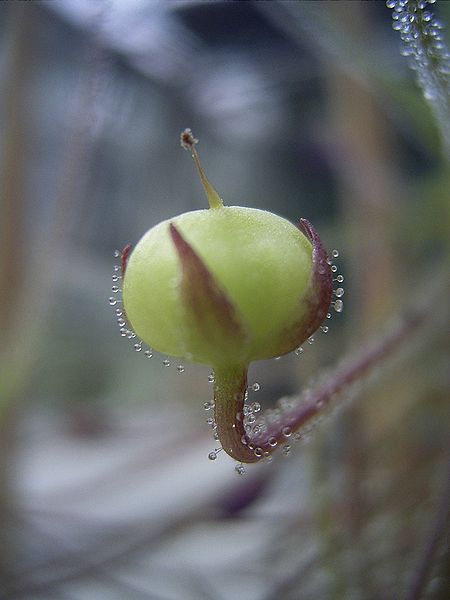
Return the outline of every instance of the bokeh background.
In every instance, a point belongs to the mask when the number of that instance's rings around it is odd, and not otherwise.
[[[22,2],[10,0],[0,4],[0,285],[2,320],[0,338],[0,598],[30,600],[232,600],[312,599],[447,598],[449,562],[444,536],[433,545],[433,534],[448,527],[448,359],[448,288],[429,306],[425,325],[388,364],[381,363],[353,392],[353,403],[335,399],[345,409],[331,415],[288,455],[251,468],[240,478],[226,455],[207,461],[214,443],[203,406],[211,395],[207,369],[186,364],[183,374],[157,354],[149,360],[119,335],[113,308],[109,306],[115,249],[135,242],[152,224],[206,204],[191,158],[178,146],[181,129],[193,128],[206,172],[226,202],[270,210],[295,221],[304,216],[312,221],[329,249],[340,249],[339,270],[345,277],[345,308],[300,356],[253,365],[250,378],[262,387],[252,398],[266,407],[303,389],[350,352],[355,353],[449,274],[439,266],[449,247],[449,171],[439,127],[421,93],[391,25],[391,12],[382,1],[247,2],[176,0],[65,0]],[[449,24],[450,2],[439,2],[432,8]],[[428,583],[418,596],[413,587],[421,568]]]

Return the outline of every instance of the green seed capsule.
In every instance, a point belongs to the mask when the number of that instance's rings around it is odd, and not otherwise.
[[[285,333],[309,310],[304,296],[309,289],[312,267],[312,244],[300,230],[284,219],[268,212],[255,209],[238,207],[223,207],[190,212],[159,224],[146,233],[131,254],[124,279],[123,296],[127,316],[138,336],[160,352],[186,358],[193,361],[212,365],[274,357],[285,351],[284,340]],[[293,341],[290,350],[296,347],[297,341]]]

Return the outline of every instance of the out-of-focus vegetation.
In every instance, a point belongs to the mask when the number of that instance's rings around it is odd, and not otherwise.
[[[449,501],[448,334],[449,171],[444,128],[425,101],[391,24],[392,14],[383,1],[230,2],[89,0],[59,0],[0,3],[0,283],[2,318],[0,337],[0,599],[232,599],[314,599],[445,598],[448,591],[448,550],[444,546]],[[357,356],[370,340],[402,319],[411,306],[428,302],[424,324],[352,391],[352,402],[336,401],[344,409],[328,417],[312,433],[307,444],[292,444],[290,455],[251,469],[240,479],[223,453],[211,464],[206,457],[214,445],[203,408],[211,393],[207,370],[191,365],[178,374],[175,361],[166,369],[161,355],[148,359],[119,336],[114,313],[108,305],[115,248],[137,240],[152,224],[206,204],[191,163],[179,147],[178,134],[190,126],[199,138],[202,159],[225,202],[271,210],[296,222],[302,216],[312,221],[329,249],[340,248],[339,270],[345,275],[345,313],[332,318],[327,335],[318,334],[302,355],[256,364],[250,376],[262,386],[253,398],[267,408],[286,395],[295,394],[350,353]],[[450,23],[450,2],[429,5],[444,23]]]

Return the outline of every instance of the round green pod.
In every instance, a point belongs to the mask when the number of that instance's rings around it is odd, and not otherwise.
[[[286,347],[285,338],[288,331],[303,320],[309,308],[307,297],[311,287],[313,263],[311,242],[301,230],[285,219],[266,211],[250,208],[221,206],[214,208],[189,212],[158,224],[144,235],[133,250],[127,264],[123,285],[123,299],[126,315],[134,330],[141,339],[160,352],[211,365],[248,362],[257,359],[269,358],[294,349],[303,339],[291,339]],[[209,323],[209,332],[202,331],[195,319],[189,314],[192,308],[186,300],[186,288],[181,285],[183,265],[178,251],[170,232],[171,223],[204,264],[215,283],[227,300],[239,325],[239,334],[223,335],[223,344],[213,318]],[[201,283],[194,278],[187,285],[201,287]]]

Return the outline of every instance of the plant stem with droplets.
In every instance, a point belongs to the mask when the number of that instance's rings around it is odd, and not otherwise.
[[[399,32],[403,45],[402,54],[410,58],[410,65],[417,75],[417,81],[421,88],[425,99],[429,104],[435,115],[437,123],[440,128],[447,151],[447,155],[450,156],[450,54],[446,45],[444,36],[441,31],[444,25],[433,15],[429,9],[434,2],[430,0],[407,0],[403,3],[396,0],[387,0],[387,6],[393,9],[393,29]]]
[[[284,410],[277,420],[271,421],[263,414],[260,420],[264,425],[256,434],[247,433],[244,427],[243,412],[247,386],[247,367],[240,365],[219,367],[215,369],[215,417],[219,439],[225,452],[238,461],[245,463],[253,463],[270,454],[296,432],[319,418],[327,408],[350,390],[352,386],[372,373],[374,369],[388,359],[403,347],[423,324],[434,315],[433,308],[436,302],[443,294],[443,286],[439,285],[439,290],[434,289],[424,304],[415,307],[406,313],[396,326],[388,327],[385,334],[370,343],[352,358],[347,358],[327,377],[306,393],[306,398],[298,397],[293,399],[292,404]],[[442,279],[438,275],[434,280],[442,283]]]
[[[223,450],[237,461],[248,463],[256,462],[258,458],[251,449],[243,441],[246,432],[244,428],[244,416],[243,411],[247,387],[247,365],[220,366],[214,370],[215,379],[214,388],[215,410],[215,421],[217,425],[217,431]]]

